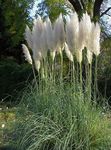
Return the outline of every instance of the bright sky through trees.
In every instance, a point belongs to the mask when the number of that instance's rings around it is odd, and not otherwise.
[[[111,31],[111,9],[104,15],[103,19],[104,17],[104,25],[106,26],[107,25],[109,31]],[[31,17],[34,18],[35,16],[35,14],[38,8],[37,7],[38,4],[44,0],[35,0],[35,3],[33,8],[30,13]],[[104,3],[106,4],[103,3],[102,10],[103,8],[103,11],[107,10],[110,6],[111,8],[111,0],[106,0],[108,1]]]
[[[33,17],[34,18],[37,8],[38,3],[42,2],[40,1],[42,0],[35,0],[35,3],[33,8],[30,13],[31,17]]]

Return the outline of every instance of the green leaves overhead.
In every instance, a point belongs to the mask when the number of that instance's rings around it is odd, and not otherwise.
[[[2,41],[2,43],[0,43],[1,47],[1,51],[3,49],[9,49],[15,47],[19,45],[23,39],[23,35],[25,27],[25,24],[29,22],[30,18],[29,15],[31,7],[32,9],[33,4],[33,0],[4,0],[0,0],[0,11],[1,15],[0,20],[0,24],[2,24],[0,28],[0,33]],[[5,46],[1,46],[4,44],[5,42]]]
[[[55,21],[55,20],[59,15],[60,13],[64,14],[68,14],[68,13],[71,9],[71,8],[68,3],[64,0],[45,0],[41,2],[38,4],[38,9],[36,13],[39,14],[39,15],[44,17],[48,15],[50,17],[51,21]]]

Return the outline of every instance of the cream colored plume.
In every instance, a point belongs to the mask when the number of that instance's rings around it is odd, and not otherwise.
[[[73,62],[73,56],[69,49],[69,48],[66,42],[65,43],[65,51],[67,56],[69,60]]]
[[[23,52],[25,56],[25,60],[29,62],[28,63],[32,64],[32,59],[29,51],[26,45],[24,44],[22,44]]]
[[[92,63],[93,53],[87,49],[87,59],[89,64],[91,64]]]
[[[62,14],[60,14],[60,15],[57,19],[54,24],[54,40],[56,44],[56,50],[59,51],[60,51],[60,48],[62,50],[64,45],[65,39],[65,33],[64,28],[64,24],[62,16]]]
[[[34,23],[32,31],[32,37],[33,43],[33,47],[32,51],[33,49],[33,54],[34,58],[38,60],[38,59],[42,59],[41,44],[41,37],[40,39],[43,29],[43,22],[40,16],[38,16],[38,18],[34,20]]]
[[[82,30],[81,28],[82,32],[81,30],[82,34],[81,32],[82,36],[82,37],[84,41],[83,43],[86,44],[83,46],[88,47],[90,41],[89,41],[91,34],[92,25],[90,16],[86,13],[84,14],[83,15],[83,16],[80,22],[80,23]]]
[[[79,63],[80,65],[82,61],[82,50],[77,50],[75,53],[76,58]]]
[[[75,43],[74,49],[77,50],[78,39],[79,33],[79,21],[77,13],[76,12],[71,15],[71,20],[73,27],[74,32],[73,30],[74,37],[73,41],[74,39],[74,45]]]
[[[25,34],[25,40],[26,40],[29,47],[30,48],[32,49],[32,44],[33,46],[32,41],[32,33],[29,27],[27,26],[29,25],[26,25]]]
[[[73,54],[75,50],[76,51],[78,48],[78,43],[79,29],[79,21],[77,13],[76,12],[72,14],[68,20],[66,20],[66,41],[69,47],[69,48],[72,52]]]
[[[46,31],[47,43],[48,49],[52,51],[56,48],[53,47],[55,47],[54,42],[54,37],[53,33],[52,24],[49,17],[48,17],[45,22],[46,22]]]
[[[78,46],[77,46],[79,50],[83,50],[85,46],[85,41],[84,28],[83,22],[82,19],[79,23],[79,33],[78,42]]]
[[[100,53],[100,35],[101,29],[100,31],[100,26],[97,22],[96,24],[92,23],[92,28],[91,37],[90,42],[91,40],[91,50],[97,57]]]
[[[73,32],[73,26],[71,24],[71,20],[69,16],[67,16],[66,21],[66,41],[70,50],[72,51],[70,52],[73,52],[74,44],[73,38],[74,38],[73,34],[72,30]]]
[[[35,26],[33,26],[36,32],[36,33],[40,35],[42,31],[43,27],[43,21],[41,17],[39,15],[37,19],[34,19],[33,24]]]
[[[40,68],[41,65],[40,60],[34,60],[35,67],[38,72],[39,72]]]
[[[44,59],[46,58],[48,49],[47,41],[47,37],[46,33],[47,29],[46,22],[43,23],[43,28],[40,38],[40,44],[41,54]]]
[[[54,61],[56,53],[56,51],[51,51],[51,56],[53,61]]]

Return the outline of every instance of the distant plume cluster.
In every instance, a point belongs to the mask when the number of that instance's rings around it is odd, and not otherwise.
[[[69,16],[66,17],[66,23],[64,23],[63,18],[61,13],[54,23],[51,23],[51,21],[48,17],[45,21],[42,20],[40,16],[38,16],[38,18],[34,20],[32,30],[27,26],[26,27],[25,34],[25,38],[27,42],[28,46],[32,51],[33,54],[32,57],[35,64],[36,69],[39,71],[41,63],[41,60],[46,58],[48,50],[49,51],[50,51],[53,61],[55,58],[56,53],[60,53],[64,50],[69,60],[73,62],[74,58],[75,55],[77,60],[80,64],[82,61],[82,53],[85,47],[87,48],[87,59],[89,64],[91,64],[93,55],[94,53],[97,57],[98,56],[100,52],[100,27],[98,23],[94,24],[91,20],[90,16],[86,13],[85,13],[80,21],[76,12],[75,12]],[[32,64],[32,59],[27,47],[23,44],[23,51],[25,55],[27,61],[31,64]]]

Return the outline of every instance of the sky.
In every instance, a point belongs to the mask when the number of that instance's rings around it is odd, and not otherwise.
[[[33,8],[30,13],[31,17],[34,18],[36,10],[37,10],[37,7],[38,3],[39,3],[43,0],[35,0],[35,3]]]
[[[111,9],[110,9],[107,14],[109,14],[110,16],[106,15],[103,16],[104,20],[104,25],[109,29],[107,31],[111,34],[111,13]],[[108,1],[106,6],[105,4],[104,11],[107,10],[110,6],[111,8],[111,0],[108,0]]]

